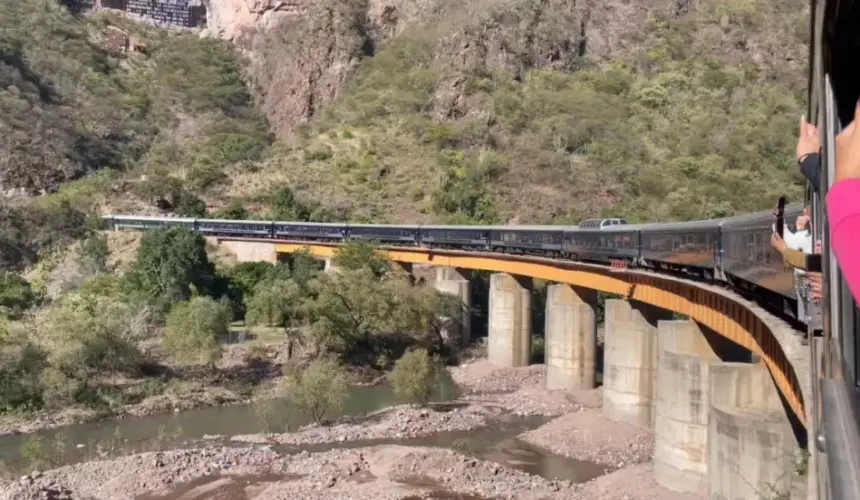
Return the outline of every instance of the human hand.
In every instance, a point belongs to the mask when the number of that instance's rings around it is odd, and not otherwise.
[[[782,254],[787,248],[787,246],[782,237],[780,237],[777,233],[773,233],[771,239],[771,246],[775,249]]]
[[[817,129],[814,125],[810,124],[806,121],[805,116],[801,116],[800,125],[800,130],[798,140],[796,147],[796,158],[799,162],[806,155],[819,152],[820,148],[820,143]]]
[[[823,297],[823,277],[822,273],[812,272],[807,272],[807,278],[810,288],[810,297],[816,303],[821,301]]]

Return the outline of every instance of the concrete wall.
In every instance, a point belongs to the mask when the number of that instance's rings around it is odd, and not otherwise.
[[[451,339],[456,339],[460,345],[465,345],[469,343],[471,339],[471,297],[470,274],[466,271],[453,268],[441,267],[436,269],[436,278],[434,282],[435,288],[441,292],[451,294],[459,298],[462,306],[460,317],[452,319],[449,323],[449,331],[445,332],[446,336]]]
[[[236,255],[238,262],[252,262],[263,261],[273,263],[277,263],[277,254],[274,243],[266,242],[246,241],[224,240],[219,240],[218,244],[230,250]]]
[[[658,321],[658,358],[655,415],[655,479],[657,483],[673,491],[688,492],[704,496],[708,494],[708,429],[710,402],[710,364],[721,361],[711,347],[703,332],[694,321]]]
[[[610,420],[628,423],[643,428],[652,429],[654,418],[657,353],[657,320],[671,318],[671,313],[644,304],[621,300],[609,299],[605,305],[604,381],[603,392],[603,413]]]
[[[503,273],[491,275],[489,297],[488,318],[489,334],[488,357],[490,362],[505,367],[528,366],[531,352],[531,300],[530,283],[525,280],[520,280],[511,275]]]
[[[546,375],[545,384],[547,389],[561,389],[565,390],[592,389],[596,384],[596,346],[597,318],[596,314],[597,296],[596,292],[564,284],[555,284],[547,288],[545,339],[546,343],[545,354]]]
[[[331,273],[336,272],[337,268],[335,264],[333,263],[333,259],[331,258],[326,258],[328,259],[324,259],[324,272],[329,273]]]
[[[710,414],[708,432],[708,470],[710,498],[781,498],[795,487],[793,471],[797,442],[776,388],[768,371],[761,364],[721,363],[711,365],[710,380]]]

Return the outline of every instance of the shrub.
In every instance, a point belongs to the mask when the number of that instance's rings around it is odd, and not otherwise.
[[[175,301],[188,299],[192,294],[192,288],[205,294],[212,289],[214,278],[214,267],[208,258],[203,236],[183,228],[170,228],[150,231],[143,235],[136,259],[132,267],[129,283],[131,287],[144,293],[153,298]]]
[[[396,395],[409,398],[418,402],[423,405],[427,404],[435,391],[440,387],[447,373],[443,365],[438,358],[431,358],[426,349],[416,349],[406,353],[397,361],[389,379]]]
[[[232,312],[227,304],[216,301],[208,297],[194,297],[188,302],[175,305],[168,316],[165,330],[164,347],[171,356],[180,361],[213,365],[221,355],[220,337],[228,335]]]
[[[0,315],[4,315],[12,319],[16,319],[20,318],[24,311],[30,307],[34,300],[34,295],[29,283],[17,274],[9,272],[4,272],[0,271]]]
[[[312,362],[304,371],[289,368],[294,365],[286,365],[285,381],[288,385],[288,397],[290,402],[302,411],[307,413],[317,424],[321,424],[325,415],[330,412],[340,411],[348,395],[348,380],[347,373],[343,366],[331,358],[322,358]]]

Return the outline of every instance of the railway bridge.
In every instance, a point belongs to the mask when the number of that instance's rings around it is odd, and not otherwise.
[[[491,271],[488,311],[488,360],[506,368],[527,365],[530,359],[532,309],[529,277],[549,281],[546,307],[546,388],[567,390],[595,388],[598,362],[596,306],[598,291],[618,297],[606,300],[603,363],[603,411],[606,418],[653,430],[655,437],[655,480],[671,490],[693,492],[712,498],[765,498],[797,488],[796,463],[798,449],[806,449],[810,418],[806,402],[811,400],[809,353],[788,325],[749,300],[721,287],[641,270],[623,269],[540,257],[434,249],[383,247],[381,253],[410,273],[418,266],[434,266],[436,288],[460,297],[467,309],[471,306],[470,273],[474,270]],[[232,250],[240,261],[277,261],[279,256],[305,250],[325,261],[329,271],[338,245],[242,238],[217,238],[217,243]],[[468,321],[464,321],[460,337],[469,340]]]

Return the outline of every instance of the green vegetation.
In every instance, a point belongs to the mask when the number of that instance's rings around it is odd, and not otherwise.
[[[222,351],[219,340],[228,334],[232,312],[226,303],[216,301],[209,297],[194,297],[188,302],[174,305],[167,318],[164,339],[165,350],[179,361],[204,364],[214,367],[215,362],[221,357]]]
[[[767,208],[780,193],[799,199],[802,182],[791,161],[796,122],[803,109],[807,7],[802,1],[707,0],[696,4],[695,14],[677,16],[655,8],[643,23],[597,5],[586,8],[612,18],[605,27],[588,23],[586,13],[571,11],[567,3],[538,5],[517,0],[470,2],[440,18],[419,19],[365,60],[339,99],[325,106],[310,125],[298,132],[300,147],[281,152],[255,177],[284,179],[301,195],[322,200],[347,206],[352,221],[527,222],[568,222],[591,216],[622,216],[632,221],[696,219]],[[353,3],[325,6],[343,10],[345,19]],[[791,61],[769,56],[773,53],[791,54]],[[273,39],[269,44],[292,43]]]
[[[30,284],[19,275],[9,272],[2,272],[0,275],[0,316],[5,316],[11,319],[20,319],[23,311],[30,307],[35,299]]]
[[[11,208],[0,202],[0,268],[31,264],[44,247],[81,236],[82,216],[103,203],[123,175],[134,180],[133,191],[146,200],[164,199],[181,213],[202,215],[206,209],[198,195],[225,182],[224,168],[263,159],[270,144],[266,121],[254,110],[250,93],[242,80],[240,60],[227,43],[150,27],[102,12],[87,18],[76,18],[57,0],[14,1],[0,0],[0,26],[15,28],[0,30],[0,132],[6,140],[0,146],[0,155],[8,160],[0,163],[0,185],[5,190],[20,189],[27,193],[60,192],[41,201],[37,207]],[[145,46],[145,51],[119,53],[105,48],[107,26],[118,27]]]
[[[0,87],[8,90],[0,96],[0,103],[13,143],[7,146],[19,153],[0,175],[4,186],[53,191],[59,183],[105,167],[120,171],[137,168],[153,177],[181,176],[192,188],[201,188],[223,180],[217,171],[225,166],[260,158],[268,146],[266,124],[253,109],[250,95],[242,80],[239,62],[228,45],[214,40],[152,28],[101,13],[92,19],[74,18],[61,3],[50,0],[23,2],[4,0],[0,4],[0,25],[17,27],[0,32],[0,49],[4,54],[4,63],[0,65]],[[105,29],[109,25],[117,26],[146,44],[145,53],[116,54],[104,49]]]
[[[129,405],[187,398],[227,379],[234,394],[248,395],[275,372],[266,346],[249,347],[244,357],[246,368],[238,374],[235,366],[221,363],[232,322],[246,317],[246,324],[281,328],[287,341],[288,366],[284,369],[292,398],[316,420],[337,409],[346,390],[346,363],[388,368],[388,360],[399,358],[412,345],[449,356],[457,353],[433,328],[438,316],[452,313],[441,309],[447,300],[429,286],[414,287],[406,278],[387,273],[388,262],[379,258],[375,248],[365,243],[354,243],[335,257],[345,266],[336,273],[324,273],[308,254],[295,254],[288,262],[240,264],[230,268],[217,268],[210,259],[201,235],[179,228],[152,230],[142,235],[135,259],[116,271],[107,265],[109,244],[103,235],[95,232],[68,251],[64,266],[71,259],[81,278],[68,284],[69,291],[53,299],[37,295],[21,276],[5,271],[0,299],[0,414],[79,407],[104,414],[120,413]],[[281,339],[276,335],[268,340],[277,350]],[[310,361],[302,375],[295,370]],[[328,384],[321,400],[321,384]]]
[[[348,380],[347,373],[337,360],[327,357],[315,360],[302,370],[298,369],[293,365],[287,365],[285,371],[285,379],[288,389],[287,395],[291,403],[301,410],[309,414],[316,423],[321,424],[325,414],[340,411],[348,395]]]
[[[406,352],[396,363],[389,379],[396,394],[414,400],[423,405],[427,404],[434,393],[441,385],[447,373],[442,362],[437,358],[431,357],[425,349],[417,349]]]
[[[129,274],[129,281],[132,287],[155,299],[160,299],[168,303],[187,299],[196,291],[207,293],[212,291],[214,283],[214,268],[206,253],[204,238],[198,233],[179,228],[171,228],[146,232],[142,238],[136,261]]]

